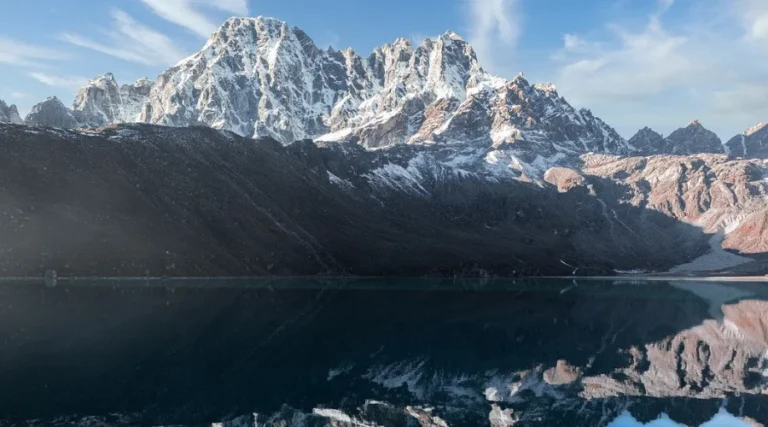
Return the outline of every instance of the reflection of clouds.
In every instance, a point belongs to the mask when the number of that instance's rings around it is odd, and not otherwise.
[[[608,427],[683,427],[683,425],[675,422],[669,418],[666,414],[662,414],[658,419],[647,424],[640,423],[628,412],[624,412],[621,416],[608,425]],[[722,408],[711,420],[701,425],[700,427],[750,427],[750,424],[730,414]]]

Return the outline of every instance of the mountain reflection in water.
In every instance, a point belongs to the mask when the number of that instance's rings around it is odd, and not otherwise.
[[[768,366],[768,287],[761,283],[727,282],[536,279],[484,281],[331,279],[301,280],[62,280],[55,288],[32,282],[0,281],[0,362],[4,368],[0,381],[0,425],[192,425],[327,426],[475,426],[593,426],[676,425],[654,422],[662,413],[681,425],[759,425],[768,421],[768,385],[764,373]]]

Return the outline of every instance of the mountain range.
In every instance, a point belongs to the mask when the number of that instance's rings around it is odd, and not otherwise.
[[[532,84],[521,74],[508,81],[483,70],[470,44],[451,31],[415,46],[405,38],[383,46],[364,58],[352,50],[319,49],[303,31],[274,18],[230,18],[214,33],[200,51],[151,79],[120,86],[112,73],[97,77],[81,88],[70,108],[54,96],[36,105],[22,122],[15,106],[0,105],[0,124],[2,197],[7,233],[0,272],[27,275],[49,265],[71,274],[396,274],[603,274],[636,269],[663,271],[707,255],[709,271],[752,262],[768,249],[768,154],[766,125],[760,125],[724,143],[697,120],[665,137],[646,127],[627,141],[589,110],[573,108],[550,83]],[[35,260],[38,244],[52,249],[43,265]]]
[[[23,122],[29,125],[74,128],[136,122],[174,126],[204,125],[250,137],[269,136],[285,144],[302,139],[326,141],[354,141],[370,149],[401,144],[467,142],[496,145],[525,141],[547,145],[562,153],[598,152],[625,155],[732,153],[749,157],[761,154],[760,125],[724,143],[696,120],[665,138],[645,127],[627,141],[588,110],[574,108],[548,83],[530,85],[521,73],[510,81],[490,74],[481,67],[470,44],[451,31],[415,46],[407,38],[379,47],[365,58],[352,50],[319,49],[303,31],[276,19],[260,17],[228,19],[210,38],[201,50],[160,74],[155,81],[144,79],[120,86],[111,72],[88,81],[79,91],[70,109],[54,97],[37,104]],[[0,122],[19,122],[19,118],[8,113],[0,114]]]

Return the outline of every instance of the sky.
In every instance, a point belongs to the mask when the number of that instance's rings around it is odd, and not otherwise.
[[[320,47],[352,48],[365,57],[376,47],[406,36],[417,42],[453,30],[472,43],[484,68],[508,79],[522,71],[531,82],[554,82],[561,96],[575,106],[588,108],[627,138],[646,125],[666,135],[696,118],[725,140],[768,118],[768,0],[98,0],[4,0],[0,17],[0,99],[17,104],[23,114],[37,102],[54,95],[71,104],[78,88],[89,79],[111,71],[122,85],[146,76],[153,79],[161,72],[202,47],[209,34],[230,16],[272,16],[304,30]]]

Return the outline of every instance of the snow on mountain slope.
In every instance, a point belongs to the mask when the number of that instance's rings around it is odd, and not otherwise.
[[[734,137],[725,144],[729,154],[735,157],[754,158],[768,158],[768,123],[762,123],[749,129],[743,133]]]
[[[28,114],[25,119],[25,124],[32,126],[39,126],[59,128],[71,128],[78,127],[78,122],[73,115],[72,111],[65,106],[57,97],[51,97],[44,101],[35,105]]]
[[[471,144],[479,151],[498,150],[497,157],[508,157],[509,150],[528,153],[532,159],[591,152],[626,154],[631,151],[626,141],[611,128],[588,111],[575,109],[562,98],[551,84],[530,84],[521,74],[509,81],[489,74],[479,64],[473,48],[457,34],[450,31],[434,39],[427,39],[417,46],[405,38],[377,48],[366,58],[351,50],[319,49],[303,31],[274,18],[230,18],[210,38],[201,51],[183,60],[160,75],[155,83],[144,79],[131,86],[119,87],[113,75],[107,74],[92,80],[81,89],[73,105],[73,114],[79,126],[96,127],[108,124],[135,121],[173,126],[205,125],[251,137],[270,136],[285,144],[302,139],[355,142],[369,149],[384,148],[402,144]]]
[[[0,100],[0,123],[22,124],[23,122],[18,112],[16,105],[12,105],[8,106],[3,100]]]
[[[415,49],[408,40],[402,39],[376,49],[370,57],[364,59],[350,49],[344,51],[320,50],[304,32],[275,19],[261,18],[232,18],[213,34],[202,50],[160,75],[143,118],[146,122],[178,126],[200,123],[248,136],[272,136],[284,143],[306,138],[318,138],[326,134],[355,129],[346,133],[358,137],[365,146],[376,147],[405,142],[420,126],[419,112],[438,99],[465,99],[468,86],[476,85],[486,78],[470,46],[453,33],[447,33],[434,41],[428,40]]]
[[[119,86],[113,74],[109,73],[91,80],[79,90],[73,105],[74,113],[81,127],[98,127],[113,123],[136,122],[140,120],[140,111],[147,100],[153,85],[152,81],[148,79],[140,79],[132,85]]]

